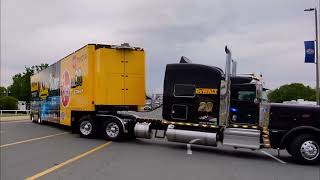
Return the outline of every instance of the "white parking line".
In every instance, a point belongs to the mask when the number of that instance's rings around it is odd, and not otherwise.
[[[67,132],[61,132],[63,133],[54,134],[46,136],[39,137],[31,139],[29,139],[25,140],[12,143],[0,145],[0,148],[2,148],[14,145],[25,143],[34,141],[39,140],[40,140],[52,137],[61,135],[69,133]]]
[[[278,158],[270,154],[265,151],[261,150],[261,152],[270,157],[283,164],[285,164],[287,163]]]

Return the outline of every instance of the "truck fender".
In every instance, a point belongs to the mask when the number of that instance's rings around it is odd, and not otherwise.
[[[123,130],[125,133],[128,133],[128,131],[125,127],[124,121],[120,118],[116,116],[112,115],[97,114],[96,116],[109,117],[114,118],[112,119],[116,119],[122,124]]]
[[[320,134],[320,129],[310,126],[300,126],[295,128],[294,128],[287,132],[282,138],[280,142],[280,143],[279,147],[282,148],[285,146],[286,141],[288,137],[294,133],[301,131],[306,132],[304,131],[311,130],[311,132],[316,132]]]

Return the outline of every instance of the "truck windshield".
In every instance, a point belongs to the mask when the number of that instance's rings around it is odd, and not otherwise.
[[[263,102],[267,102],[268,101],[267,92],[266,91],[262,91],[261,97]]]
[[[244,101],[254,101],[256,93],[257,92],[251,91],[238,91],[238,96],[237,100]]]

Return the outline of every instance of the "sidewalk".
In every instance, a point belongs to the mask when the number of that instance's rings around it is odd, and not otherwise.
[[[30,116],[28,115],[23,115],[19,116],[13,116],[1,117],[0,115],[0,122],[16,121],[26,120],[30,120]]]

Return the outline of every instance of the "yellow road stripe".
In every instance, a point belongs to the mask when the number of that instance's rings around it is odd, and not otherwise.
[[[7,144],[1,145],[0,144],[0,148],[6,147],[19,144],[25,143],[38,140],[44,139],[56,136],[62,135],[68,133],[66,132],[62,132],[64,133],[60,133],[46,136],[35,138],[21,141]]]
[[[88,155],[105,147],[111,144],[113,142],[108,142],[96,147],[95,148],[83,153],[72,158],[57,165],[45,170],[34,175],[25,179],[26,180],[31,180],[36,179],[54,171],[66,165],[82,158]]]

